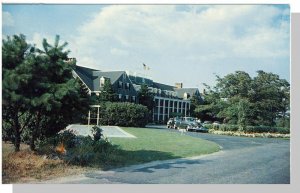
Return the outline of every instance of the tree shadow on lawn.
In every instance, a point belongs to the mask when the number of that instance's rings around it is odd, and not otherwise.
[[[141,150],[131,151],[119,149],[119,150],[109,157],[111,158],[107,160],[105,165],[101,167],[103,170],[116,169],[114,168],[126,167],[132,165],[141,164],[154,161],[163,160],[176,159],[181,158],[183,157],[173,155],[173,154],[174,153],[151,150]]]

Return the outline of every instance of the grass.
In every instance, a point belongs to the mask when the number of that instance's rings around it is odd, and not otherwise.
[[[122,159],[124,165],[129,165],[134,164],[143,163],[156,160],[163,160],[181,158],[195,156],[212,153],[219,151],[219,147],[216,143],[185,135],[181,135],[180,133],[171,132],[167,132],[156,129],[144,128],[122,128],[122,129],[138,138],[111,138],[112,143],[119,146],[122,150],[120,159]]]
[[[86,171],[86,169],[81,167],[68,165],[64,161],[60,160],[56,160],[46,159],[42,156],[37,154],[34,152],[30,151],[28,146],[23,144],[21,146],[21,152],[14,152],[14,146],[10,143],[2,143],[3,158],[2,169],[2,177],[3,183],[26,183],[35,182],[41,180],[45,180],[57,177],[61,177],[63,176],[77,174]]]
[[[57,160],[47,159],[43,156],[29,150],[27,145],[22,144],[20,152],[13,152],[13,144],[2,143],[3,151],[3,171],[2,175],[3,179],[3,183],[27,183],[55,178],[69,175],[73,175],[96,169],[101,169],[105,170],[130,165],[144,163],[157,160],[163,160],[181,158],[212,153],[218,151],[219,147],[216,143],[189,136],[175,132],[168,132],[157,129],[143,128],[122,128],[127,132],[137,137],[138,138],[111,138],[112,145],[108,146],[110,150],[106,153],[95,152],[95,148],[87,144],[85,144],[66,151],[71,152],[76,152],[73,154],[87,159],[83,167],[73,165],[63,160]],[[94,156],[85,156],[91,154]]]

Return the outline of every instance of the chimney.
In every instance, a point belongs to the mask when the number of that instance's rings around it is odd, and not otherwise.
[[[175,83],[175,87],[178,88],[183,88],[183,83]]]

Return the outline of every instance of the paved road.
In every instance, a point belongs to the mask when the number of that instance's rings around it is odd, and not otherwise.
[[[209,134],[188,132],[184,134],[216,142],[222,147],[221,151],[213,154],[186,159],[180,159],[154,162],[117,169],[109,171],[103,171],[95,172],[49,181],[46,183],[99,183],[101,184],[106,183],[153,184],[231,184],[285,184],[290,183],[290,141],[281,139],[250,138],[225,136]],[[163,129],[167,132],[178,132],[173,130]]]

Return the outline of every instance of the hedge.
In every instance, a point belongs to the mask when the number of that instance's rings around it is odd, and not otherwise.
[[[131,103],[125,102],[109,102],[101,104],[100,113],[100,124],[103,125],[113,125],[129,127],[144,127],[149,121],[150,113],[146,106],[145,106],[138,104]]]
[[[273,133],[288,134],[290,133],[290,129],[285,127],[280,127],[262,126],[246,126],[245,128],[241,129],[240,129],[239,125],[221,124],[222,125],[205,124],[204,127],[215,130],[224,131],[242,131],[246,133],[268,133],[266,132]]]

